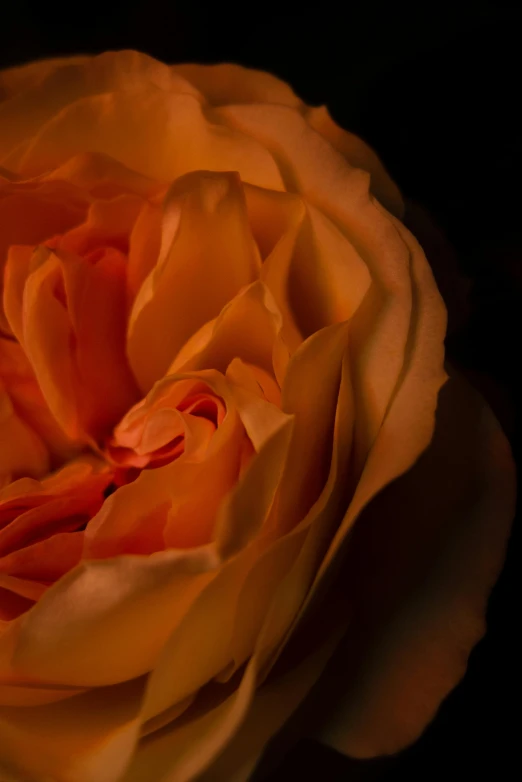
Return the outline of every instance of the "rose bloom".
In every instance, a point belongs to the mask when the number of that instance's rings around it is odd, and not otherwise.
[[[301,703],[328,663],[337,697],[309,732],[356,758],[395,752],[417,738],[465,669],[468,652],[482,635],[487,597],[501,566],[513,508],[512,462],[506,440],[482,399],[444,369],[445,308],[420,245],[402,223],[402,196],[366,143],[337,127],[324,107],[309,108],[275,76],[233,65],[169,67],[135,51],[41,61],[0,73],[0,748],[3,778],[33,782],[172,782],[247,779],[268,742]]]

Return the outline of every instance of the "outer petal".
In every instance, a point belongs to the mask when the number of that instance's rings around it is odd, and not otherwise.
[[[76,100],[40,127],[36,135],[29,141],[23,142],[1,162],[2,166],[26,176],[34,176],[63,163],[77,154],[88,151],[106,154],[138,172],[165,184],[188,172],[200,169],[219,171],[238,171],[244,181],[280,190],[284,188],[279,172],[269,152],[253,139],[235,130],[225,128],[208,120],[198,98],[188,94],[173,94],[149,84],[128,92],[109,92]],[[133,133],[125,132],[131,126]]]
[[[0,91],[3,84],[8,96],[0,105],[0,119],[3,129],[0,145],[0,159],[10,152],[13,148],[38,132],[39,128],[71,103],[80,98],[102,94],[107,91],[134,91],[139,86],[198,95],[197,90],[170,70],[168,66],[144,54],[134,51],[107,52],[91,58],[68,58],[38,63],[4,72],[0,75]]]
[[[366,171],[371,174],[371,191],[387,210],[401,219],[404,213],[404,204],[398,187],[389,176],[375,152],[359,137],[345,130],[334,122],[325,105],[317,107],[306,107],[303,113],[311,127],[317,131],[333,145],[345,158],[349,164]]]
[[[0,707],[0,756],[9,769],[0,768],[3,781],[5,773],[12,773],[15,780],[52,780],[56,782],[116,782],[124,768],[134,747],[139,727],[137,717],[143,683],[138,681],[110,688],[100,688],[53,703],[29,707]]]
[[[216,106],[240,103],[273,103],[298,108],[302,107],[302,102],[295,94],[289,85],[270,73],[230,63],[223,63],[216,65],[181,64],[172,66],[172,71],[181,76],[196,87],[209,103]]]
[[[318,737],[341,751],[360,758],[393,753],[415,740],[433,717],[442,700],[464,675],[469,652],[484,633],[486,602],[503,562],[515,504],[515,473],[509,446],[496,420],[481,398],[461,378],[452,375],[448,384],[442,389],[434,440],[415,466],[373,501],[357,523],[348,547],[346,588],[353,596],[355,613],[352,627],[320,689],[329,705],[327,716],[318,702],[314,705],[327,719],[318,723]]]
[[[199,766],[211,765],[196,778],[202,782],[246,782],[266,744],[305,696],[322,671],[338,640],[338,633],[333,633],[320,644],[319,648],[285,674],[276,678],[262,687],[254,696],[244,721],[240,726],[227,718],[234,696],[228,698],[206,713],[202,711],[191,719],[188,714],[184,724],[174,725],[159,733],[151,735],[138,746],[135,756],[121,782],[143,782],[148,777],[167,782],[179,782],[190,779],[191,767],[189,758],[184,759],[187,765],[183,770],[183,753],[188,748],[196,749],[194,755]],[[219,755],[212,746],[215,741],[213,734],[221,725],[224,730],[219,742],[224,751]],[[174,758],[181,758],[181,769],[172,768]],[[240,693],[239,698],[246,701],[246,694]],[[212,754],[218,754],[216,761],[212,762]]]
[[[360,138],[337,125],[332,118],[326,106],[309,107],[300,100],[289,85],[273,74],[235,64],[226,63],[212,66],[192,64],[172,66],[172,70],[197,87],[208,102],[214,106],[225,106],[231,104],[278,104],[294,109],[303,114],[310,126],[327,139],[346,159],[352,165],[371,173],[371,191],[385,207],[398,217],[402,217],[404,210],[403,202],[398,188],[388,175],[375,152]]]

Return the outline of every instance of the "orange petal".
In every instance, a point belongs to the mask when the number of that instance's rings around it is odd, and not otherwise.
[[[83,544],[83,533],[74,531],[73,530],[57,533],[46,539],[12,552],[0,558],[0,571],[19,578],[33,580],[37,582],[54,582],[71,569],[80,561]],[[75,526],[79,525],[77,520]]]
[[[274,516],[275,522],[280,532],[287,531],[304,518],[312,505],[318,498],[326,482],[332,455],[332,442],[343,360],[348,344],[348,324],[336,324],[320,331],[308,338],[290,360],[282,392],[282,405],[284,411],[293,415],[295,419],[294,433]]]
[[[69,782],[74,779],[83,782],[117,782],[133,751],[138,735],[139,725],[137,719],[142,688],[140,681],[109,688],[100,688],[53,703],[24,707],[0,707],[0,753],[2,761],[17,778],[51,779],[55,782]]]
[[[108,199],[100,199],[93,202],[89,208],[84,221],[67,231],[63,232],[61,236],[53,241],[53,249],[58,249],[83,256],[96,249],[109,247],[117,249],[126,255],[128,251],[128,238],[143,204],[143,200],[132,194],[124,194]],[[49,233],[46,239],[53,235]]]
[[[68,314],[75,338],[74,360],[75,364],[76,404],[82,429],[95,439],[101,438],[140,397],[125,357],[126,301],[125,277],[126,273],[126,258],[118,250],[109,248],[100,251],[100,259],[94,262],[58,251],[63,275]],[[43,359],[48,365],[55,361],[55,355],[46,353]]]
[[[356,611],[352,632],[343,645],[322,688],[329,712],[321,711],[326,720],[318,725],[317,736],[340,751],[359,758],[395,753],[418,738],[444,699],[465,673],[468,655],[484,633],[487,599],[503,563],[515,502],[514,466],[507,441],[492,413],[477,393],[454,373],[441,392],[434,438],[430,446],[408,473],[386,489],[368,507],[357,522],[343,568],[349,579],[345,587],[354,597]]]
[[[219,510],[216,522],[215,538],[218,550],[224,559],[239,551],[258,533],[269,512],[281,479],[288,452],[293,426],[293,419],[280,413],[271,419],[263,407],[252,404],[252,395],[245,395],[248,400],[240,410],[244,421],[246,416],[254,421],[253,427],[262,430],[262,435],[256,444],[256,438],[250,438],[256,449],[257,453],[232,491]],[[265,403],[267,407],[274,408],[269,403]],[[244,428],[249,428],[247,423]]]
[[[369,174],[350,166],[336,150],[308,125],[302,116],[282,106],[243,105],[216,109],[225,122],[252,135],[271,150],[284,175],[287,189],[302,194],[332,220],[364,259],[373,283],[366,298],[354,316],[351,328],[351,346],[356,367],[353,380],[356,391],[358,408],[355,443],[357,463],[363,460],[381,424],[394,388],[399,379],[407,346],[411,315],[410,248],[398,231],[393,219],[369,194]],[[445,325],[441,317],[437,339],[442,343]],[[441,299],[438,308],[442,314],[443,306]]]
[[[23,476],[29,476],[38,477],[45,474],[49,468],[49,452],[36,432],[31,429],[16,413],[9,395],[4,389],[0,380],[0,441],[2,445],[0,452],[0,488],[5,483]]]
[[[161,245],[162,212],[160,208],[147,202],[143,206],[130,234],[129,241],[129,250],[127,264],[127,298],[129,305],[129,310],[141,286],[147,277],[153,270],[159,256]]]
[[[216,106],[232,103],[275,103],[299,108],[301,102],[289,85],[272,74],[267,72],[229,63],[224,63],[216,65],[185,64],[172,66],[172,71],[181,76],[196,87],[202,93],[209,103]]]
[[[68,64],[82,64],[88,62],[91,56],[80,55],[54,58],[48,58],[11,67],[4,70],[0,71],[0,95],[3,100],[7,98],[39,84],[48,75],[58,68]]]
[[[171,632],[182,619],[201,590],[215,575],[218,559],[211,550],[201,549],[187,552],[161,551],[147,557],[128,555],[103,560],[83,562],[48,589],[31,611],[24,616],[11,658],[12,669],[19,676],[71,686],[101,686],[127,680],[150,670]]]
[[[355,313],[371,284],[371,278],[363,258],[348,239],[326,216],[310,204],[298,234],[293,256],[284,283],[287,290],[288,302],[293,314],[294,321],[304,338],[326,326],[347,320]]]
[[[356,135],[347,131],[334,122],[326,106],[308,107],[303,112],[309,125],[323,136],[343,155],[350,165],[368,172],[371,176],[370,190],[387,210],[402,220],[404,212],[404,203],[398,188],[389,175],[374,150]]]
[[[37,684],[30,682],[23,683],[18,682],[15,684],[0,684],[0,704],[4,706],[27,707],[38,706],[62,700],[73,695],[79,694],[83,691],[78,688],[56,687]]]
[[[166,199],[161,254],[156,266],[144,283],[135,301],[129,322],[127,347],[130,363],[142,391],[146,393],[155,381],[163,375],[181,347],[204,323],[217,316],[225,304],[256,278],[258,265],[255,247],[248,225],[240,182],[236,175],[195,172],[175,182]]]
[[[318,579],[326,571],[362,508],[386,485],[412,466],[431,441],[435,422],[434,418],[439,390],[447,378],[443,366],[444,348],[442,340],[446,322],[446,312],[422,250],[414,238],[397,220],[393,222],[411,253],[411,265],[414,311],[410,326],[410,333],[402,370],[397,379],[397,385],[388,403],[381,426],[366,460],[348,509],[322,565]],[[367,382],[371,382],[371,375],[367,375]],[[356,409],[356,421],[360,409]],[[353,435],[357,438],[357,427]]]
[[[139,173],[164,183],[193,170],[238,171],[243,180],[279,190],[283,189],[282,181],[272,157],[260,144],[239,132],[213,124],[207,118],[199,100],[191,94],[174,94],[147,83],[128,91],[114,91],[75,100],[37,129],[33,139],[23,142],[0,162],[4,167],[27,176],[34,176],[56,167],[78,154],[88,151],[106,154]],[[132,134],[122,131],[130,127],[134,128]]]
[[[0,280],[2,280],[4,266],[9,248],[15,245],[25,245],[32,248],[52,236],[60,234],[78,224],[84,217],[87,205],[85,197],[73,188],[61,182],[23,183],[4,185],[0,184],[0,222],[2,229],[0,236]],[[0,290],[4,285],[0,282]]]
[[[65,433],[49,410],[30,364],[20,344],[12,340],[0,339],[0,377],[5,385],[21,419],[29,425],[41,438],[49,450],[52,469],[75,455],[81,447],[81,444],[67,437]]]
[[[263,283],[256,281],[238,293],[223,309],[217,318],[201,327],[184,345],[169,368],[168,372],[185,372],[208,368],[214,368],[224,373],[231,361],[236,358],[256,366],[272,375],[280,357],[279,364],[283,365],[286,351],[280,334],[282,327],[282,319],[271,293]]]
[[[36,267],[32,272],[28,267],[28,276],[23,289],[23,299],[18,302],[20,309],[16,319],[13,311],[6,310],[12,327],[18,331],[21,322],[22,330],[17,335],[31,364],[44,397],[52,414],[71,438],[75,439],[81,434],[77,403],[77,393],[72,353],[73,334],[70,322],[65,308],[55,295],[55,290],[61,277],[60,263],[57,257],[46,248],[40,247],[33,255],[30,264]],[[42,323],[46,323],[46,329],[41,328]]]
[[[105,52],[98,56],[87,58],[70,58],[39,63],[32,67],[32,73],[37,75],[31,78],[31,65],[4,72],[1,78],[11,96],[0,104],[0,121],[5,128],[0,145],[0,160],[6,156],[22,142],[30,139],[49,121],[77,99],[106,93],[112,90],[132,91],[137,87],[175,91],[179,90],[197,96],[197,91],[191,85],[171,71],[169,67],[146,55],[135,51]]]
[[[224,750],[201,776],[199,782],[219,782],[225,779],[229,782],[249,782],[258,762],[270,741],[284,725],[305,698],[320,676],[338,643],[341,634],[338,630],[327,634],[323,632],[317,640],[317,647],[283,674],[275,676],[260,687],[255,694],[245,719]],[[136,755],[136,766],[142,761],[141,749],[139,746]],[[124,777],[124,782],[134,782],[133,776]],[[154,742],[151,741],[150,759],[154,750]],[[340,616],[340,629],[345,626]]]
[[[61,165],[40,175],[35,181],[49,182],[58,181],[70,183],[81,191],[89,193],[93,198],[114,198],[124,193],[132,193],[145,198],[156,199],[164,189],[158,182],[142,175],[104,154],[85,151],[71,158]]]

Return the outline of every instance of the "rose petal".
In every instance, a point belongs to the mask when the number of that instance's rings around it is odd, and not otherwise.
[[[23,287],[23,295],[16,303],[19,308],[17,313],[13,302],[13,309],[5,307],[11,327],[25,350],[50,411],[68,435],[73,439],[79,438],[81,430],[77,405],[77,392],[71,348],[73,341],[73,331],[65,308],[55,295],[55,289],[61,277],[60,261],[48,248],[42,247],[34,253],[27,267],[27,278]],[[46,323],[46,329],[41,329],[41,323]],[[8,267],[14,257],[10,255]]]
[[[132,678],[149,670],[172,630],[181,620],[199,592],[213,577],[218,561],[212,551],[204,549],[189,552],[161,551],[146,557],[127,555],[104,560],[83,562],[48,589],[31,611],[24,615],[11,657],[13,671],[20,676],[74,686],[100,686]],[[3,640],[4,645],[8,643],[7,635]]]
[[[82,445],[68,437],[49,410],[30,364],[21,346],[13,340],[0,339],[0,376],[20,417],[43,440],[49,451],[51,459],[51,468],[56,467],[64,461],[73,457]]]
[[[332,118],[326,106],[308,107],[303,112],[309,125],[331,143],[344,157],[350,165],[368,172],[371,176],[370,190],[385,208],[401,220],[404,213],[404,203],[398,187],[389,176],[378,156],[361,138],[339,126]]]
[[[0,98],[4,100],[9,97],[37,85],[39,83],[52,72],[65,64],[86,64],[89,60],[89,56],[83,55],[76,55],[56,58],[48,58],[8,68],[0,72],[0,83],[1,87]]]
[[[102,256],[96,263],[58,249],[58,254],[40,246],[28,262],[25,257],[23,266],[11,252],[8,261],[6,283],[6,313],[11,326],[29,359],[49,409],[70,438],[99,439],[139,397],[124,355],[126,310],[125,259],[117,250],[109,248],[101,252]],[[63,285],[63,301],[58,294],[59,286]],[[46,322],[46,329],[41,329],[41,322]]]
[[[138,86],[183,92],[197,96],[197,90],[165,65],[147,55],[134,51],[107,52],[95,57],[78,59],[70,58],[39,63],[39,68],[33,68],[37,82],[31,83],[29,66],[25,66],[25,73],[20,69],[3,72],[2,81],[11,94],[9,98],[0,103],[0,121],[4,128],[0,145],[0,159],[4,158],[23,141],[32,137],[41,127],[78,98],[102,94],[110,90],[134,91]]]
[[[464,674],[470,650],[484,634],[486,601],[503,563],[515,502],[514,466],[507,442],[496,420],[479,395],[452,371],[451,379],[441,391],[434,440],[415,466],[374,500],[356,524],[344,568],[357,611],[352,629],[322,689],[329,708],[318,734],[319,738],[342,752],[361,758],[396,752],[417,739],[445,697]]]
[[[34,180],[45,182],[62,181],[69,182],[81,191],[89,193],[93,198],[114,198],[124,193],[133,193],[143,198],[156,199],[164,190],[164,186],[156,181],[142,175],[105,154],[86,151],[74,156],[58,167],[45,172]]]
[[[87,151],[106,154],[139,173],[163,183],[171,181],[188,172],[201,169],[217,171],[238,171],[242,180],[279,190],[283,189],[281,178],[270,154],[257,142],[232,129],[225,129],[208,121],[198,98],[188,94],[173,94],[147,84],[128,92],[108,92],[95,96],[80,98],[69,104],[39,129],[31,140],[23,142],[0,162],[4,167],[29,177],[56,167],[77,154]],[[133,127],[133,133],[121,134],[121,127]],[[169,129],[163,134],[157,130]]]
[[[13,407],[11,399],[0,380],[0,441],[2,445],[0,452],[0,488],[5,484],[22,476],[38,477],[45,474],[49,468],[49,452],[40,438],[17,414]]]
[[[161,255],[156,266],[144,283],[137,297],[129,320],[127,350],[132,369],[143,392],[147,392],[155,381],[162,377],[177,353],[190,336],[207,321],[217,316],[226,303],[256,278],[258,265],[254,244],[248,225],[241,186],[236,175],[205,172],[195,172],[175,182],[166,199]]]
[[[201,327],[184,345],[169,368],[168,373],[191,371],[210,368],[225,372],[232,360],[237,358],[254,365],[270,373],[274,373],[274,365],[284,366],[287,351],[281,337],[282,319],[271,293],[263,283],[256,281],[238,293],[223,309],[217,318]]]
[[[40,582],[54,582],[71,569],[80,561],[83,547],[83,533],[71,531],[57,533],[45,540],[29,545],[0,558],[0,571],[21,578],[25,578]]]
[[[318,498],[327,480],[332,452],[332,441],[341,375],[343,357],[347,349],[349,325],[345,323],[328,327],[308,338],[290,360],[282,391],[282,406],[284,411],[294,416],[295,424],[291,446],[274,515],[279,534],[289,530],[304,518],[312,505]]]
[[[173,72],[181,76],[196,87],[210,103],[217,106],[229,103],[277,103],[298,108],[301,104],[300,100],[294,93],[290,86],[270,73],[230,63],[222,63],[212,66],[193,64],[184,64],[171,66]]]
[[[30,707],[0,707],[0,753],[3,761],[18,778],[51,779],[58,782],[117,782],[127,763],[138,737],[139,725],[136,718],[142,691],[142,682],[137,681],[109,688],[100,688],[53,703]]]
[[[201,773],[197,778],[204,782],[227,780],[227,782],[246,782],[266,744],[302,700],[321,672],[337,643],[338,635],[334,634],[320,644],[320,648],[285,675],[263,686],[254,696],[245,715],[244,721],[239,725],[241,714],[227,724],[227,714],[234,700],[234,695],[205,714],[204,712],[180,724],[173,723],[168,729],[150,736],[140,744],[122,782],[141,782],[147,773],[166,782],[188,782],[196,771],[196,767],[190,764],[187,748],[194,747],[194,757]],[[212,740],[221,723],[223,731],[218,742]],[[246,692],[242,692],[237,697],[243,702],[247,702]],[[249,684],[248,678],[243,686],[246,691]],[[177,769],[176,758],[180,765]],[[219,747],[225,752],[219,753]]]
[[[315,207],[308,205],[305,218],[300,228],[292,260],[288,269],[285,285],[290,306],[299,331],[305,338],[324,327],[351,318],[370,287],[371,279],[367,268],[362,258],[355,248],[331,221]]]

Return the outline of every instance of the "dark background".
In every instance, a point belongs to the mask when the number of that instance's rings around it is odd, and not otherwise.
[[[326,103],[337,122],[362,136],[376,149],[407,198],[428,210],[457,253],[443,252],[442,264],[456,260],[459,270],[470,278],[468,310],[450,282],[441,283],[455,328],[447,344],[449,356],[470,374],[482,389],[505,428],[520,465],[519,385],[522,326],[522,235],[520,186],[522,181],[521,86],[522,12],[516,2],[421,2],[416,10],[406,11],[398,3],[376,4],[365,0],[345,4],[343,11],[327,0],[293,7],[271,1],[237,4],[163,0],[71,3],[58,9],[48,3],[17,0],[2,10],[0,68],[45,56],[126,48],[137,48],[167,62],[208,62],[231,61],[271,71],[289,82],[308,103]],[[345,780],[427,780],[444,775],[465,780],[483,776],[497,781],[520,778],[519,750],[520,702],[518,605],[520,549],[519,525],[515,525],[504,572],[490,600],[487,636],[472,653],[466,678],[442,705],[438,715],[421,740],[395,758],[362,763],[348,760],[313,742],[303,742],[289,753],[271,779],[310,778],[330,782]],[[410,205],[406,216],[411,228],[423,240],[416,210]],[[424,236],[428,255],[431,238]]]

